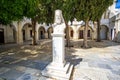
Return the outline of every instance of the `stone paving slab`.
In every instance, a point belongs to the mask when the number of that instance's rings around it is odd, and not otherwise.
[[[39,78],[30,74],[31,73],[24,73],[23,75],[16,79],[19,80],[39,80]]]
[[[0,63],[8,64],[17,60],[19,60],[11,57],[4,57],[0,59],[3,61]]]
[[[10,70],[10,68],[2,67],[0,69],[0,75],[5,73]]]
[[[112,70],[117,71],[119,71],[120,73],[120,65],[111,65]],[[120,74],[119,73],[119,75],[120,75]]]
[[[24,61],[24,63],[20,63],[22,64],[21,65],[23,64],[24,66],[19,66],[20,64],[18,65],[15,66],[15,64],[13,68],[12,65],[10,69],[10,65],[9,68],[4,67],[0,67],[0,77],[3,78],[7,79],[8,80],[52,80],[54,79],[44,77],[43,75],[42,77],[41,70],[43,70],[48,63],[48,62],[35,61]],[[26,62],[28,63],[27,65]],[[6,64],[8,65],[10,64]],[[32,63],[29,63],[30,62]]]
[[[80,69],[76,69],[75,72],[74,77],[73,75],[74,79],[75,80],[80,80],[78,79],[83,80],[109,80],[107,77],[107,75],[109,71],[96,68],[82,68]]]
[[[110,75],[109,73],[108,79],[111,80],[120,80],[120,75],[116,75],[111,73]]]
[[[4,78],[8,80],[15,80],[23,74],[25,73],[12,69],[8,71],[7,72],[0,75],[0,77]]]

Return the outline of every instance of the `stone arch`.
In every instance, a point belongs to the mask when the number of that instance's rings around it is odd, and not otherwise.
[[[18,28],[18,23],[19,22],[15,21],[14,22],[10,24],[10,26],[14,26],[14,28],[17,32]]]
[[[31,20],[27,18],[24,17],[24,20],[22,20],[21,25],[22,26],[21,29],[23,29],[24,25],[28,24],[32,25]]]
[[[23,41],[33,40],[32,39],[32,25],[29,23],[27,23],[23,25],[22,29]]]
[[[108,35],[109,29],[106,25],[101,25],[100,28],[100,36],[101,40],[107,40],[108,39]]]
[[[80,26],[82,27],[79,27],[77,31],[78,31],[78,37],[79,39],[83,39],[84,35],[84,26]],[[87,35],[88,39],[92,39],[94,30],[93,30],[91,26],[89,26],[88,29],[88,34]]]
[[[38,33],[38,38],[41,39],[45,39],[45,32],[46,32],[44,27],[42,25],[40,28],[39,26]]]
[[[49,27],[47,30],[49,40],[50,39],[52,38],[51,33],[53,33],[53,27]]]

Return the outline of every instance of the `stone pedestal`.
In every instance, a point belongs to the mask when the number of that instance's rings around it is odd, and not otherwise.
[[[65,34],[52,34],[53,38],[52,42],[53,50],[53,59],[51,63],[42,71],[42,75],[57,79],[58,80],[69,80],[70,78],[70,77],[73,67],[74,66],[69,64],[71,63],[66,63],[65,58],[65,47],[64,38]]]

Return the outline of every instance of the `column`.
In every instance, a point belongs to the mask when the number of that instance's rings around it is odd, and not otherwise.
[[[78,39],[78,35],[77,26],[74,26],[74,32],[73,39],[77,40]]]
[[[20,22],[18,22],[18,26],[17,35],[17,44],[23,44],[23,36],[22,31],[22,27]]]

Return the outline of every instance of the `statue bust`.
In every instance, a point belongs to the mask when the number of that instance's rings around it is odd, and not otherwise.
[[[56,10],[55,13],[54,23],[53,26],[54,32],[52,33],[57,34],[64,34],[64,30],[66,26],[62,15],[62,11],[60,10]]]

